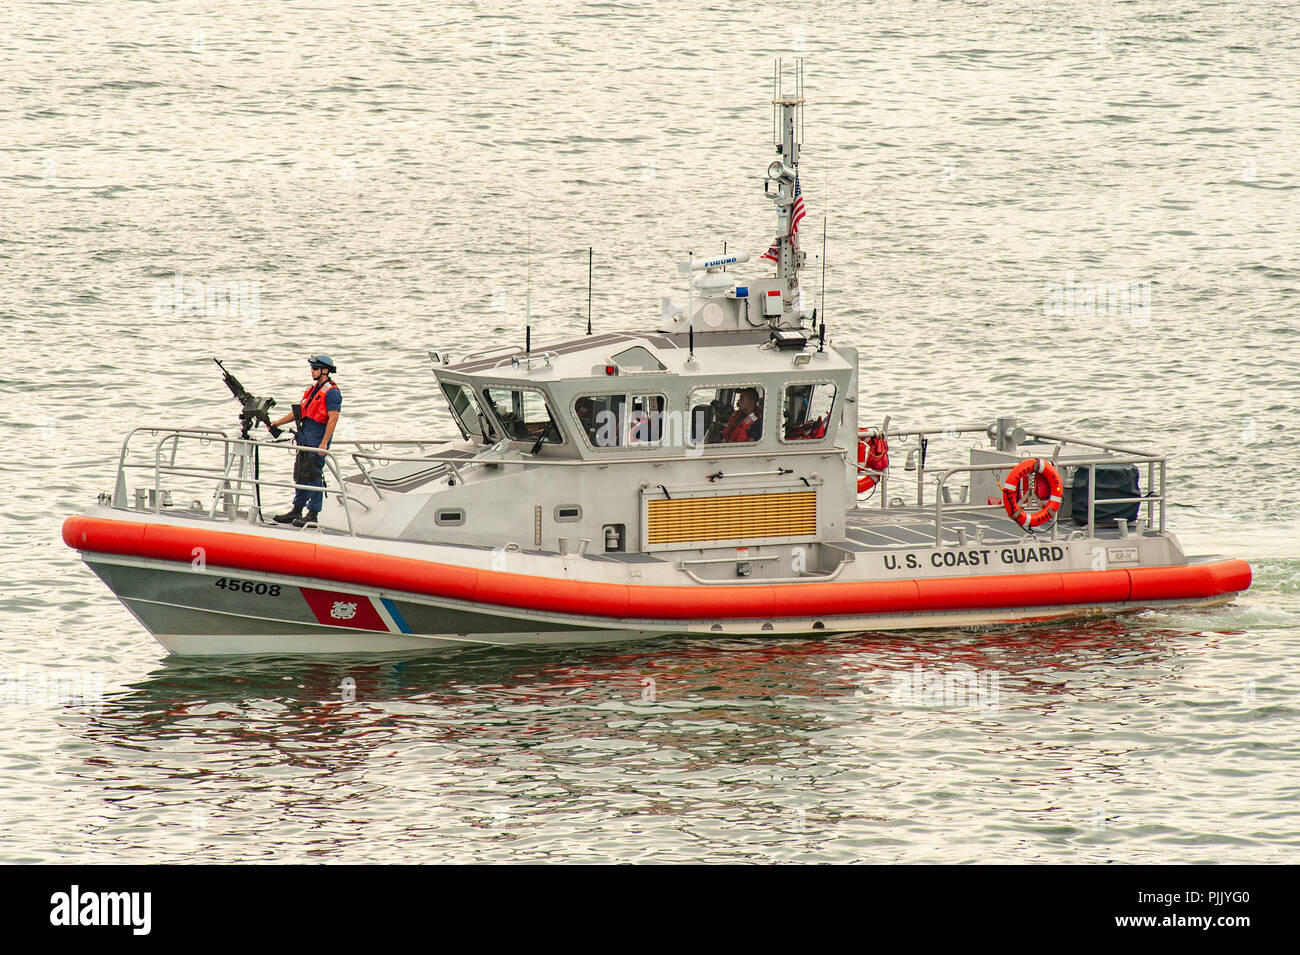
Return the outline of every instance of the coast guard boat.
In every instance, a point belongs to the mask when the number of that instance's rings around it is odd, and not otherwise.
[[[668,307],[627,333],[589,334],[536,349],[509,347],[452,360],[431,351],[432,370],[462,438],[455,441],[334,442],[326,458],[329,503],[318,526],[286,527],[264,520],[261,496],[291,493],[290,469],[291,444],[218,428],[139,427],[124,439],[114,489],[62,527],[64,539],[167,650],[182,654],[365,652],[461,645],[614,641],[664,634],[807,634],[988,625],[1226,602],[1249,586],[1252,571],[1243,560],[1187,556],[1167,526],[1166,458],[1158,453],[1039,429],[1005,415],[904,431],[859,401],[857,350],[829,341],[824,320],[803,309],[797,227],[804,210],[798,182],[803,74],[778,69],[774,81],[775,146],[764,189],[777,211],[778,230],[764,266],[743,274],[747,253],[691,258],[678,267],[688,278],[687,308]],[[961,458],[940,461],[939,448],[960,449]]]

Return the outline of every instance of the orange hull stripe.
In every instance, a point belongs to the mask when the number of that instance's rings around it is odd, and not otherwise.
[[[524,610],[546,611],[587,617],[668,620],[707,619],[765,619],[1094,604],[1212,597],[1245,591],[1251,583],[1251,568],[1245,561],[1232,559],[1192,566],[836,583],[670,586],[632,585],[557,579],[470,568],[391,555],[359,552],[327,544],[298,540],[276,540],[233,532],[72,516],[62,525],[65,544],[82,551],[157,559],[188,565],[200,555],[213,566],[343,583]]]

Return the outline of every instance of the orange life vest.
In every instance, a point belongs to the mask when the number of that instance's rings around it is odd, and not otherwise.
[[[324,425],[328,419],[326,404],[326,395],[331,389],[338,392],[338,387],[331,378],[325,385],[313,385],[305,390],[302,403],[302,412],[303,418],[312,420]]]
[[[860,435],[867,435],[860,438],[858,448],[858,467],[857,490],[859,494],[869,491],[877,482],[876,474],[862,473],[865,471],[882,472],[889,467],[888,444],[885,436],[876,432],[860,431]]]
[[[757,413],[752,412],[742,417],[741,411],[737,410],[732,415],[724,431],[723,441],[727,443],[753,441],[749,434],[749,427],[759,420]]]
[[[787,440],[802,439],[817,439],[825,436],[827,429],[827,421],[825,417],[820,417],[790,429],[786,436]]]

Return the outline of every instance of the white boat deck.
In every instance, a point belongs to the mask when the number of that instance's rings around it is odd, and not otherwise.
[[[935,511],[933,505],[893,507],[886,509],[867,507],[854,508],[847,512],[846,549],[857,551],[885,550],[911,546],[918,547],[935,546]],[[978,511],[960,510],[955,506],[944,511],[942,540],[948,544],[958,544],[961,531],[969,541],[976,541],[982,531],[984,541],[991,544],[1012,544],[1021,543],[1031,538],[999,508]],[[1058,538],[1087,528],[1066,518],[1059,521]],[[1098,524],[1094,532],[1096,537],[1106,539],[1121,537],[1118,527]],[[1050,536],[1051,530],[1046,528],[1033,535],[1040,540]]]

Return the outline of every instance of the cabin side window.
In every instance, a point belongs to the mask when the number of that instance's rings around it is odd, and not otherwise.
[[[662,441],[667,398],[662,395],[619,395],[580,395],[574,402],[574,412],[582,431],[591,447],[598,448],[656,445]]]
[[[755,386],[693,388],[688,401],[690,420],[690,440],[693,445],[708,444],[729,444],[761,441],[763,433],[764,405],[764,389]]]
[[[534,390],[499,387],[487,387],[483,393],[510,440],[561,444],[563,439],[542,394]]]
[[[824,438],[827,434],[834,406],[836,391],[834,384],[829,382],[810,382],[789,385],[784,389],[782,438],[787,441],[814,440]]]
[[[489,418],[484,414],[472,390],[464,385],[452,382],[442,382],[441,387],[449,403],[451,412],[462,431],[467,437],[471,436],[490,441],[494,441],[496,437]]]

